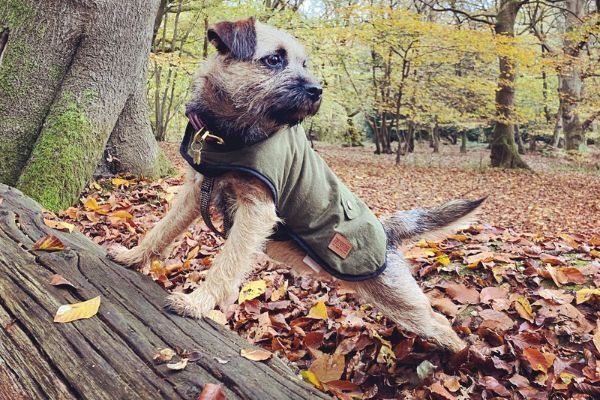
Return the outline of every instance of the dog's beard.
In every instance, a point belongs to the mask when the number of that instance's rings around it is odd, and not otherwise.
[[[316,100],[309,95],[301,84],[297,84],[293,86],[285,88],[272,94],[269,99],[270,106],[266,110],[267,116],[282,126],[287,125],[295,125],[303,121],[306,117],[314,115],[318,112],[321,104],[321,97]]]

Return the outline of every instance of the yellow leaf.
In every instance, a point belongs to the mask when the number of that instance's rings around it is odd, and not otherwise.
[[[153,360],[164,363],[169,361],[176,355],[175,351],[169,348],[160,348],[158,349],[158,353],[153,356]]]
[[[329,319],[328,318],[327,307],[323,301],[318,301],[310,310],[307,316],[309,318],[325,320]]]
[[[271,293],[271,301],[278,301],[284,298],[288,288],[288,281],[286,280],[283,285],[282,285]]]
[[[61,305],[57,311],[53,322],[64,323],[76,320],[90,318],[97,314],[101,301],[99,296],[83,302],[73,304]]]
[[[113,178],[111,181],[111,183],[115,186],[128,186],[132,183],[129,180],[121,178]]]
[[[257,281],[252,281],[245,284],[240,291],[238,301],[239,304],[243,303],[244,301],[253,299],[263,294],[266,290],[266,282],[263,280],[259,280]]]
[[[522,318],[530,322],[534,322],[534,316],[533,311],[531,305],[527,299],[523,296],[518,296],[515,300],[515,309]]]
[[[438,262],[443,266],[446,266],[450,264],[450,258],[446,255],[445,254],[437,257],[436,260]]]
[[[302,378],[307,382],[311,383],[314,386],[319,389],[322,389],[322,384],[313,372],[306,370],[302,370],[301,373]]]
[[[226,315],[222,312],[218,310],[210,310],[206,316],[210,319],[221,325],[226,325],[227,321]]]
[[[115,211],[109,214],[112,217],[116,217],[128,220],[133,219],[133,215],[126,211],[122,210],[118,211]]]
[[[590,300],[594,297],[596,296],[600,296],[600,288],[583,288],[585,289],[581,289],[576,292],[576,304],[580,304],[586,302]]]
[[[261,349],[242,348],[240,352],[240,355],[245,358],[254,361],[262,361],[267,360],[271,358],[273,354],[267,350]]]
[[[53,235],[48,235],[42,238],[41,238],[36,242],[32,245],[32,250],[55,251],[65,250],[64,244],[57,237]]]
[[[44,219],[44,222],[48,227],[62,231],[65,231],[71,233],[74,229],[75,225],[65,222],[61,221],[57,221],[46,219]]]
[[[84,203],[84,207],[89,210],[92,211],[96,210],[99,206],[97,201],[95,198],[89,197],[88,197]]]

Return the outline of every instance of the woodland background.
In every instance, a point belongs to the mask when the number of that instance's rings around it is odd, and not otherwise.
[[[403,248],[432,303],[472,345],[453,357],[391,324],[379,312],[331,283],[293,275],[285,266],[261,259],[243,292],[251,294],[226,310],[215,310],[214,319],[254,343],[289,360],[305,380],[338,398],[527,399],[591,399],[600,397],[600,162],[598,121],[600,114],[600,2],[587,0],[407,1],[218,1],[110,0],[73,3],[5,0],[0,6],[0,181],[20,189],[47,207],[46,219],[73,225],[97,243],[133,245],[166,212],[182,182],[177,144],[187,123],[183,111],[196,68],[213,50],[204,35],[210,23],[252,16],[290,31],[304,43],[311,57],[311,68],[324,84],[324,101],[319,114],[303,123],[317,150],[379,216],[400,209],[431,206],[453,197],[488,197],[478,224],[439,243],[422,241]],[[190,291],[202,280],[222,242],[200,221],[178,239],[167,259],[144,271],[167,290]]]

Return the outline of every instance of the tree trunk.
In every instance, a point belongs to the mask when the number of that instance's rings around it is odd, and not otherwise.
[[[515,115],[514,108],[515,86],[515,61],[508,55],[499,55],[499,62],[498,88],[496,92],[496,121],[490,146],[491,152],[490,157],[492,167],[515,168],[529,168],[518,154],[514,139],[514,127]],[[515,0],[500,0],[500,7],[496,19],[495,30],[496,34],[510,37],[514,37],[514,29],[517,13],[522,3]]]
[[[515,124],[514,129],[515,134],[515,138],[517,145],[518,153],[522,155],[526,154],[522,135],[520,131],[519,126],[518,124]]]
[[[9,35],[0,66],[0,144],[0,181],[16,186],[33,196],[46,207],[54,210],[66,207],[74,203],[99,164],[113,172],[123,170],[146,175],[156,175],[164,165],[158,162],[159,150],[150,129],[145,91],[147,62],[159,0],[119,2],[115,0],[79,2],[16,0],[7,0],[0,6],[0,29],[7,26]],[[111,163],[102,158],[108,144]]]
[[[467,141],[468,139],[466,130],[462,130],[461,133],[461,140],[460,153],[466,153],[467,151]]]
[[[430,125],[431,145],[433,149],[433,153],[439,153],[439,146],[440,142],[439,133],[439,126],[437,122],[434,122],[436,123]]]
[[[560,103],[557,112],[555,124],[553,132],[553,146],[558,148],[559,146],[560,148],[560,141],[561,133],[563,129],[563,124],[562,109],[560,105]],[[559,85],[561,84],[560,77],[559,78]]]
[[[584,14],[585,0],[567,0],[565,3],[565,9],[563,13],[565,20],[565,35],[563,41],[563,49],[568,61],[559,67],[560,82],[559,91],[559,95],[560,107],[562,111],[563,123],[563,129],[565,136],[565,146],[566,150],[579,150],[585,143],[584,133],[577,108],[581,99],[583,84],[581,67],[578,60],[580,51],[579,42],[570,36],[581,24],[581,19]]]
[[[0,263],[0,400],[43,399],[89,399],[100,400],[123,399],[196,399],[207,383],[222,384],[226,399],[324,399],[328,397],[300,381],[289,367],[276,357],[266,362],[250,361],[240,356],[240,349],[253,347],[234,333],[210,321],[188,319],[166,312],[163,308],[165,292],[147,277],[118,265],[107,259],[103,249],[78,232],[68,233],[52,230],[43,223],[40,206],[17,191],[0,183],[0,245],[2,249]],[[101,303],[98,314],[91,318],[64,324],[53,323],[53,318],[60,305],[80,302],[100,295]],[[153,359],[159,348],[169,348],[196,354],[196,361],[191,360],[183,370],[173,371]],[[31,250],[33,242],[49,234],[57,236],[66,246],[65,250],[53,252]],[[54,274],[63,275],[77,288],[51,286],[48,279]]]
[[[409,153],[413,153],[415,148],[415,136],[416,124],[414,121],[410,120],[408,121],[407,134],[407,152]]]

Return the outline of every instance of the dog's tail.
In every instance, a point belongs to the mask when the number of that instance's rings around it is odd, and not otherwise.
[[[429,239],[440,239],[445,235],[458,229],[463,226],[467,226],[476,221],[476,211],[486,198],[485,197],[480,199],[472,201],[466,200],[452,200],[434,208],[428,209],[416,209],[398,212],[387,218],[382,221],[390,245],[396,245],[400,244],[401,240],[419,236]]]

